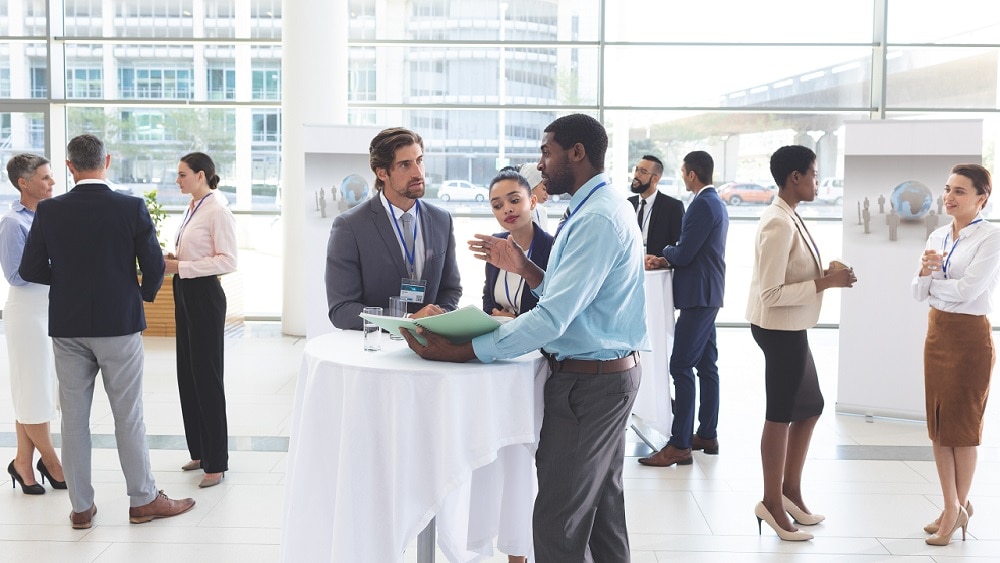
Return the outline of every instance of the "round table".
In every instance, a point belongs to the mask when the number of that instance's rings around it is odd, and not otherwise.
[[[383,339],[382,351],[364,352],[360,331],[338,331],[310,339],[304,350],[292,416],[282,546],[283,561],[401,561],[406,545],[434,518],[440,547],[450,561],[465,561],[492,554],[492,539],[500,534],[501,549],[531,550],[531,510],[536,488],[533,460],[542,418],[542,390],[549,370],[538,352],[507,361],[459,364],[424,361],[401,342]]]

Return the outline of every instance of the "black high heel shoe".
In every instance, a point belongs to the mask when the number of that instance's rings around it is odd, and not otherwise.
[[[59,481],[53,478],[51,474],[40,458],[37,463],[36,466],[41,475],[41,481],[43,485],[47,476],[53,489],[67,489],[67,485],[65,481]]]
[[[12,487],[16,489],[15,481],[21,485],[24,494],[35,495],[43,494],[46,492],[43,486],[37,483],[29,485],[25,484],[23,479],[14,468],[12,460],[7,469],[8,474],[12,477]]]

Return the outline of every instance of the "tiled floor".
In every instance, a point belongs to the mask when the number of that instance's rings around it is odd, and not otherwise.
[[[694,465],[664,469],[642,467],[631,457],[625,460],[627,511],[633,562],[681,561],[697,563],[770,562],[877,562],[891,559],[908,562],[1000,561],[1000,417],[989,407],[979,468],[972,495],[976,510],[967,539],[940,549],[924,545],[921,527],[939,511],[938,487],[923,424],[835,414],[837,347],[835,330],[815,330],[811,335],[828,405],[817,429],[806,470],[806,491],[810,506],[828,516],[825,522],[811,529],[817,539],[803,543],[782,543],[766,526],[759,536],[752,510],[761,493],[758,445],[763,413],[762,360],[746,329],[721,329],[719,335],[723,389],[719,457],[696,453]],[[127,500],[115,450],[107,443],[94,451],[98,512],[93,529],[77,531],[68,526],[69,503],[64,492],[54,490],[35,498],[13,489],[0,489],[0,561],[63,562],[269,562],[278,560],[289,418],[303,340],[281,336],[273,325],[250,326],[243,335],[227,340],[227,390],[232,441],[231,468],[221,486],[200,491],[196,486],[200,476],[181,472],[179,466],[187,461],[173,373],[173,339],[146,338],[145,406],[153,466],[158,485],[173,497],[193,496],[199,502],[190,514],[138,526],[127,524]],[[14,457],[14,440],[6,361],[0,362],[0,461]],[[106,400],[98,389],[92,427],[96,434],[111,434],[113,426]],[[645,449],[634,433],[628,432],[636,452]],[[499,554],[488,561],[506,561]],[[416,561],[411,549],[406,561]]]

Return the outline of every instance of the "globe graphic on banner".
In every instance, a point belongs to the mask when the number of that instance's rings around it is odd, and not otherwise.
[[[893,207],[902,219],[918,219],[926,215],[930,210],[933,204],[933,197],[929,188],[921,182],[910,180],[897,185],[892,191],[890,198]]]
[[[361,176],[357,174],[352,174],[345,177],[342,181],[340,187],[340,193],[343,200],[347,203],[349,207],[353,207],[369,198],[371,190],[366,180]]]

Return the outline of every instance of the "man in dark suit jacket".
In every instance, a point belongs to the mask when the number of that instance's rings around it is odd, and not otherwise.
[[[725,278],[725,248],[729,219],[725,206],[711,182],[715,165],[710,155],[702,150],[685,155],[682,171],[686,187],[694,196],[684,217],[680,239],[676,245],[665,247],[662,258],[648,257],[646,267],[673,267],[673,304],[679,311],[669,369],[675,385],[674,415],[671,436],[664,448],[650,456],[639,460],[642,464],[655,466],[686,465],[692,463],[691,450],[697,449],[709,454],[718,454],[717,428],[719,405],[719,388],[715,320],[723,301]],[[699,428],[694,434],[695,378],[696,368],[700,389]]]
[[[403,280],[419,280],[425,283],[421,302],[408,302],[408,311],[416,318],[455,310],[462,292],[457,264],[452,218],[448,212],[420,200],[424,193],[423,141],[418,134],[403,128],[391,128],[382,131],[371,141],[370,164],[376,176],[375,187],[379,195],[334,218],[329,240],[325,278],[331,323],[342,329],[361,329],[363,324],[359,315],[365,307],[387,307],[389,297],[401,295]]]
[[[627,198],[637,212],[637,221],[642,233],[647,255],[662,257],[665,246],[676,244],[679,240],[684,212],[684,206],[681,201],[658,191],[657,186],[663,172],[663,165],[659,158],[652,155],[644,155],[635,167],[631,191],[637,195]]]
[[[67,163],[76,186],[68,193],[40,202],[27,238],[19,271],[24,280],[49,285],[49,333],[52,338],[62,414],[62,450],[64,470],[73,511],[70,516],[72,528],[89,528],[96,511],[91,475],[90,413],[96,376],[100,370],[115,420],[116,442],[130,500],[129,520],[134,524],[179,514],[193,507],[194,499],[171,500],[157,489],[151,470],[143,418],[142,379],[144,361],[141,332],[146,326],[141,300],[152,301],[163,281],[165,264],[150,215],[142,199],[111,191],[105,179],[110,160],[102,141],[91,135],[81,135],[71,140],[67,147]],[[143,275],[141,287],[136,278],[136,262]]]

